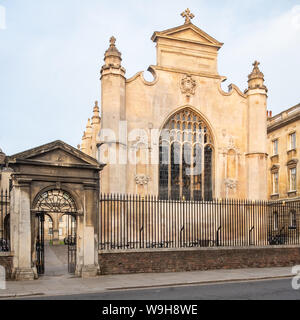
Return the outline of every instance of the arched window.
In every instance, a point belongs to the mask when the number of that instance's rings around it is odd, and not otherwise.
[[[66,191],[53,189],[45,192],[41,194],[37,200],[35,207],[41,212],[62,212],[73,213],[77,212],[77,210],[75,202],[71,195],[67,192]]]
[[[196,113],[189,109],[184,109],[173,115],[166,124],[162,131],[160,139],[159,194],[162,199],[166,199],[205,200],[211,200],[213,196],[213,158],[214,160],[213,150],[214,146],[211,132],[208,126],[202,118]]]

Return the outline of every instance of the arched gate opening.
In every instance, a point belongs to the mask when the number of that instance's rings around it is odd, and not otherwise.
[[[36,265],[38,274],[41,275],[45,274],[46,267],[45,252],[45,244],[46,236],[50,234],[53,239],[46,245],[59,246],[57,245],[67,246],[67,256],[68,272],[71,274],[75,274],[76,268],[77,246],[77,207],[75,201],[69,193],[63,190],[53,189],[40,194],[35,202],[36,218]],[[52,232],[50,233],[47,227],[48,234],[45,233],[45,219],[48,215],[52,220],[59,221],[65,225],[63,227],[64,231],[63,235],[64,237],[63,241],[60,241],[60,228],[58,231],[58,224],[52,228]]]

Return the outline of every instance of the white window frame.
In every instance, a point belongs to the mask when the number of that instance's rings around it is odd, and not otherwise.
[[[297,168],[295,167],[291,167],[293,168],[289,168],[289,180],[290,180],[289,182],[290,192],[296,191],[297,189]],[[292,174],[293,171],[295,171],[295,185],[293,185]]]
[[[277,139],[273,140],[273,156],[279,155],[278,154],[278,147],[279,141],[280,140]],[[275,147],[276,145],[276,149]]]
[[[273,172],[272,175],[272,186],[273,190],[272,191],[273,195],[278,194],[279,194],[279,172],[277,171],[275,172]],[[275,178],[275,177],[277,176],[277,182]]]
[[[297,144],[296,137],[296,132],[293,132],[289,134],[289,150],[293,150],[296,149],[296,142]]]

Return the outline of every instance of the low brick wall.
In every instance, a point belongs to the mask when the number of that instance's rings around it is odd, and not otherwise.
[[[11,253],[5,252],[0,252],[0,266],[1,266],[5,267],[6,271],[6,276],[7,280],[11,279],[13,263],[13,255]]]
[[[300,246],[287,247],[287,246],[271,246],[267,247],[227,248],[176,249],[140,250],[134,250],[118,252],[108,251],[99,251],[99,262],[102,275],[115,274],[146,273],[181,272],[188,271],[220,269],[255,268],[274,267],[279,267],[300,265]]]

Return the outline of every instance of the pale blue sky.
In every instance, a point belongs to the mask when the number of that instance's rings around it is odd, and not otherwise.
[[[81,137],[95,100],[100,100],[100,88],[99,73],[110,36],[114,35],[117,39],[117,46],[123,55],[123,65],[127,71],[127,77],[132,77],[137,71],[147,70],[148,66],[155,63],[155,44],[149,39],[154,31],[159,31],[180,25],[184,22],[179,14],[188,7],[196,16],[193,23],[224,44],[219,55],[219,73],[228,78],[223,88],[233,82],[243,90],[247,87],[247,75],[250,73],[254,59],[260,60],[269,92],[268,109],[277,113],[300,102],[300,85],[299,81],[300,67],[300,1],[292,0],[185,0],[113,0],[0,0],[0,5],[6,8],[6,29],[0,29],[0,115],[1,119],[0,136],[0,146],[8,155],[55,140],[60,139],[74,146],[81,142]]]

